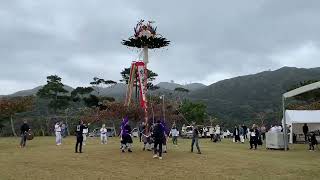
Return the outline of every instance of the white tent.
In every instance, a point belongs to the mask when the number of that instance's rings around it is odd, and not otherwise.
[[[287,137],[287,132],[286,123],[287,125],[286,119],[287,121],[285,110],[285,100],[288,98],[293,97],[300,94],[320,88],[320,81],[318,82],[317,82],[303,86],[299,88],[292,90],[283,94],[282,98],[283,110],[283,118],[284,136],[284,146],[286,151],[288,148],[288,142],[286,135]],[[291,143],[292,141],[292,134],[291,136]]]
[[[320,110],[287,110],[285,111],[286,119],[286,123],[287,125],[291,125],[290,132],[290,143],[294,142],[293,141],[293,133],[296,134],[297,138],[301,139],[300,140],[304,139],[302,128],[305,123],[308,125],[309,129],[309,131],[319,130],[320,128]]]

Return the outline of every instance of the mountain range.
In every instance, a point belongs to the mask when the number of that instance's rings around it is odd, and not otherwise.
[[[206,85],[199,83],[192,83],[184,85],[168,82],[161,82],[155,85],[159,87],[159,89],[155,91],[159,93],[162,92],[169,92],[174,91],[174,89],[179,87],[187,89],[190,91],[193,91],[201,89],[205,87],[206,87]],[[116,98],[117,99],[121,99],[125,97],[127,85],[122,83],[119,83],[113,86],[104,88],[102,87],[94,87],[94,89],[98,90],[101,96],[111,96]],[[29,96],[36,95],[36,93],[44,86],[38,86],[32,89],[23,90],[7,95],[0,95],[0,97],[12,97],[25,96]],[[70,92],[75,88],[72,87],[67,85],[63,88]]]
[[[214,117],[221,120],[230,126],[230,123],[239,124],[245,122],[253,122],[257,120],[257,114],[261,113],[265,114],[265,121],[276,123],[278,123],[281,118],[281,100],[282,94],[292,87],[303,81],[312,80],[320,80],[320,68],[310,68],[312,69],[289,67],[285,67],[272,71],[266,71],[255,74],[236,77],[220,81],[207,86],[200,83],[195,83],[184,85],[171,82],[161,82],[156,85],[161,88],[155,91],[157,94],[173,94],[175,88],[181,87],[191,90],[186,97],[194,101],[201,101],[207,105],[208,113]],[[100,94],[106,96],[111,96],[117,99],[122,99],[125,97],[126,85],[118,82],[115,86],[107,88],[99,88]],[[35,95],[41,86],[32,89],[20,91],[6,96],[7,97],[22,96]],[[67,86],[65,88],[70,91],[74,88]]]

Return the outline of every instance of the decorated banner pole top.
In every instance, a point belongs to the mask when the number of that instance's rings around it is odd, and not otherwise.
[[[154,22],[152,21],[145,22],[144,20],[140,20],[134,28],[134,35],[128,38],[130,39],[126,40],[122,40],[122,44],[128,47],[143,49],[144,58],[143,60],[146,65],[148,62],[148,49],[152,49],[161,48],[169,45],[171,41],[169,41],[160,34],[157,33],[157,27],[153,26]]]
[[[147,86],[148,82],[147,65],[149,61],[148,58],[148,49],[155,49],[164,47],[169,45],[171,41],[169,41],[161,35],[157,33],[157,28],[152,25],[154,22],[150,21],[146,22],[144,20],[140,20],[134,28],[134,35],[127,40],[122,40],[122,44],[128,47],[137,48],[143,50],[143,63],[141,60],[132,62],[128,84],[126,96],[125,105],[128,106],[130,105],[131,97],[132,93],[133,85],[135,81],[139,83],[140,97],[140,105],[144,110],[145,115],[146,133],[149,133],[149,129],[147,105]]]

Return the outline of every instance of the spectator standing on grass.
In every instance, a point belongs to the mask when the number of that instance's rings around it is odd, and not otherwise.
[[[199,145],[199,131],[197,126],[195,124],[193,127],[193,133],[191,147],[191,152],[193,152],[194,144],[196,145],[198,152],[198,154],[202,154],[201,153]]]
[[[242,126],[239,125],[239,128],[240,140],[241,143],[244,143],[244,135],[245,133],[242,127]]]
[[[244,139],[248,139],[247,134],[248,134],[248,130],[247,125],[246,127],[244,123],[242,126],[242,127],[244,131]]]
[[[253,145],[255,150],[257,149],[257,136],[256,132],[253,128],[251,129],[250,130],[250,149],[253,149]]]
[[[208,128],[206,127],[203,128],[204,133],[204,137],[207,138]]]
[[[305,123],[303,127],[303,131],[305,138],[305,142],[307,142],[308,138],[307,140],[309,129],[306,123]]]
[[[24,120],[22,126],[20,127],[21,135],[20,147],[22,148],[26,146],[27,136],[27,134],[30,129],[29,125],[27,124],[27,120]]]
[[[61,128],[61,135],[64,139],[66,136],[66,127],[65,123],[62,123]]]
[[[234,141],[236,142],[240,142],[240,132],[238,126],[235,125],[234,132],[233,130]]]
[[[220,138],[221,133],[221,129],[219,125],[216,125],[215,132],[215,133],[217,140],[221,141],[221,136]]]
[[[100,132],[101,144],[107,144],[107,129],[105,128],[105,124],[103,124],[101,130],[100,128]]]
[[[61,123],[60,122],[56,122],[55,126],[54,127],[55,134],[56,138],[56,145],[58,146],[62,144],[61,128]]]
[[[266,129],[265,125],[262,125],[260,129],[261,133],[262,139],[265,140],[266,130]]]
[[[210,126],[209,131],[210,136],[210,140],[213,141],[214,133],[214,127],[212,126]]]
[[[175,124],[174,124],[170,132],[171,136],[172,136],[172,140],[174,145],[178,145],[178,140],[179,132]]]
[[[85,124],[84,123],[85,128],[83,130],[83,145],[86,145],[88,130],[89,132],[88,128],[89,127]]]

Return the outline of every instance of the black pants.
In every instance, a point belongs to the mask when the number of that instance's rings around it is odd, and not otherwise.
[[[307,133],[304,133],[305,138],[305,142],[309,141],[308,140],[308,136]]]
[[[266,137],[265,133],[261,133],[263,141],[264,139],[265,141],[265,135]]]
[[[240,136],[239,135],[235,135],[235,142],[239,142],[238,141],[240,142]]]
[[[250,149],[254,148],[253,147],[253,144],[256,150],[257,148],[257,140],[255,139],[252,140],[251,138],[250,143]]]
[[[142,140],[142,133],[139,133],[139,139],[141,143]]]
[[[309,144],[309,150],[314,150],[314,145],[316,144],[310,143]]]
[[[210,138],[212,142],[213,140],[214,134],[210,134]]]
[[[154,143],[154,154],[155,154],[159,153],[159,157],[162,157],[162,147],[163,141],[161,140],[155,140]],[[159,150],[157,150],[157,148],[159,145]]]
[[[22,135],[21,133],[21,138],[20,145],[21,147],[25,147],[26,145],[27,135],[28,134],[24,133]]]
[[[75,152],[78,152],[78,144],[79,146],[80,144],[79,149],[80,154],[82,152],[82,148],[83,136],[77,136],[77,139],[75,148]]]
[[[178,143],[177,138],[179,137],[175,136],[172,136],[172,138],[173,144],[177,145]]]

